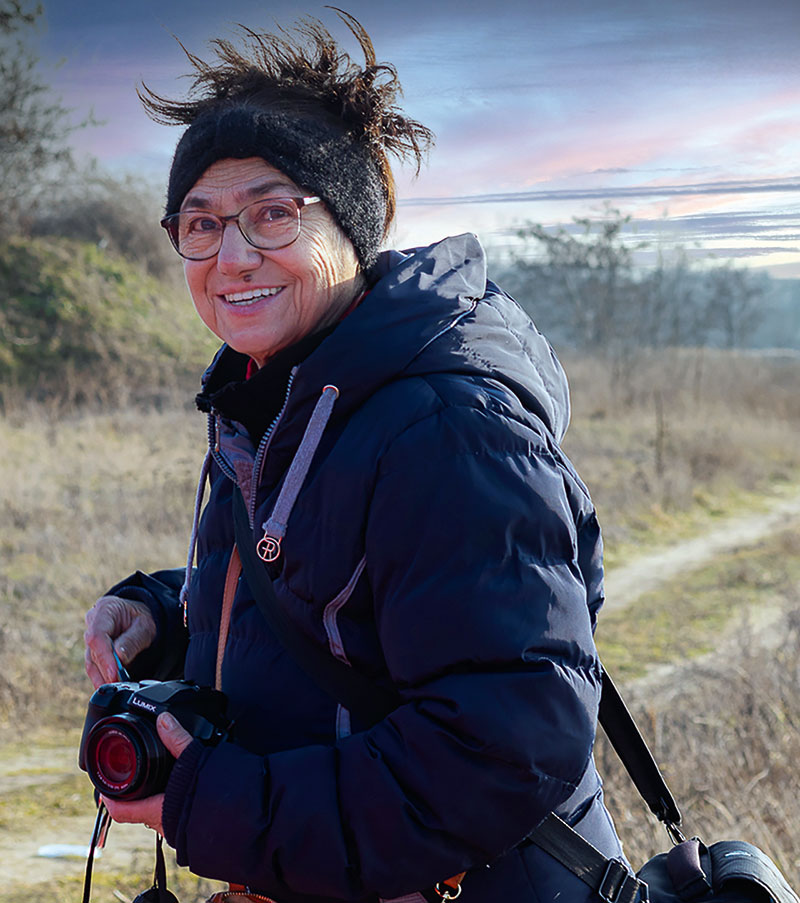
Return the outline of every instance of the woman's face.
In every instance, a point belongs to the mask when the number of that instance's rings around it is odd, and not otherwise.
[[[341,318],[359,291],[362,282],[354,249],[323,204],[317,203],[303,207],[300,233],[295,243],[277,250],[259,250],[247,242],[234,222],[227,223],[218,255],[203,261],[184,260],[185,278],[199,317],[217,336],[235,350],[250,355],[260,367],[275,353]],[[208,168],[186,195],[181,210],[198,207],[221,216],[235,215],[246,205],[260,198],[302,196],[306,193],[262,158],[222,159]]]

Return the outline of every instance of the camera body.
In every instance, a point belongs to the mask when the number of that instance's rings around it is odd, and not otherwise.
[[[227,700],[224,694],[214,689],[201,687],[183,680],[159,681],[146,680],[139,682],[128,681],[102,685],[95,691],[90,700],[80,745],[79,765],[87,774],[98,791],[106,797],[123,800],[141,799],[163,791],[175,760],[158,737],[155,720],[163,712],[170,712],[191,735],[208,745],[215,745],[226,737],[231,725],[226,715]]]

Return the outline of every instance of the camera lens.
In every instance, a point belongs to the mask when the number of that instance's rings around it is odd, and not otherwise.
[[[160,741],[154,723],[129,713],[122,713],[99,720],[91,730],[86,741],[85,762],[87,772],[95,787],[107,797],[119,799],[134,799],[143,798],[163,790],[174,760]]]
[[[95,749],[95,762],[98,773],[102,775],[111,784],[123,787],[129,786],[135,776],[137,764],[137,750],[131,739],[121,731],[113,728],[106,731],[100,736]]]

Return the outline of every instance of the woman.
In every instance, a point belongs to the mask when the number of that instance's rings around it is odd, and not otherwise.
[[[196,510],[208,477],[211,498],[194,530],[183,593],[187,630],[173,572],[132,576],[101,598],[87,616],[87,671],[95,685],[116,678],[114,650],[136,678],[176,675],[225,691],[236,727],[228,741],[209,749],[163,718],[158,731],[177,760],[164,795],[109,806],[114,819],[146,823],[164,834],[182,865],[281,902],[428,900],[426,889],[460,872],[465,903],[600,899],[525,836],[553,810],[609,856],[622,856],[591,757],[602,674],[591,635],[602,599],[601,543],[596,517],[586,490],[559,448],[569,413],[566,379],[549,346],[517,305],[487,278],[484,254],[475,236],[464,235],[408,252],[378,252],[394,214],[394,186],[386,152],[409,154],[418,162],[431,134],[394,107],[398,87],[392,67],[376,64],[371,42],[358,23],[344,16],[365,54],[364,68],[348,60],[319,23],[305,23],[292,38],[250,35],[247,53],[219,41],[216,66],[196,60],[195,94],[183,103],[147,94],[144,102],[159,119],[187,124],[172,163],[164,224],[183,262],[196,312],[224,344],[205,375],[198,405],[208,414],[210,440]],[[307,638],[381,687],[400,693],[399,708],[375,723],[362,723],[305,674],[270,631],[241,572],[232,519],[233,495],[242,493],[281,607]]]

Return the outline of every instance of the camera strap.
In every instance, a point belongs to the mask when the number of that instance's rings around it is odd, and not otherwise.
[[[149,889],[137,895],[132,903],[178,903],[177,899],[167,887],[166,869],[165,858],[163,852],[163,837],[156,832],[155,851],[155,860],[153,884]],[[103,847],[111,822],[111,817],[106,807],[101,801],[98,805],[98,810],[88,852],[85,872],[82,903],[90,903],[91,893],[91,882],[96,848]]]
[[[167,889],[166,868],[163,850],[163,837],[156,832],[156,840],[155,863],[153,885],[147,890],[139,894],[134,898],[133,903],[178,903],[177,897]]]
[[[110,814],[103,803],[99,802],[95,823],[89,847],[85,872],[82,903],[89,903],[91,894],[91,881],[95,851],[107,834],[111,821]]]

